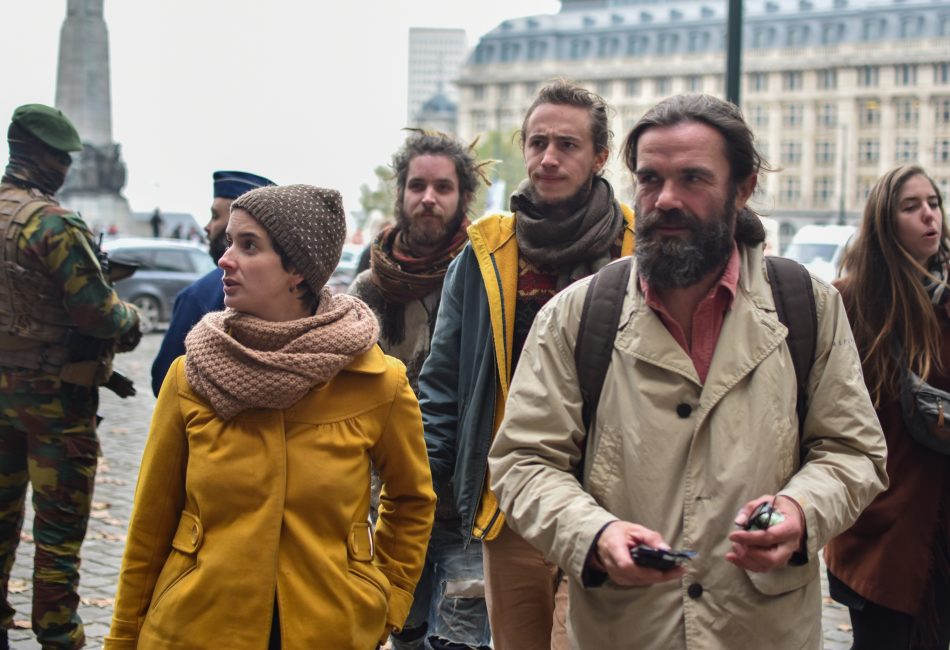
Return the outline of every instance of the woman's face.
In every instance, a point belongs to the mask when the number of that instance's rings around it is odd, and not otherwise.
[[[231,211],[226,231],[228,247],[217,264],[223,270],[224,300],[225,305],[238,311],[271,321],[283,321],[299,319],[310,315],[305,303],[299,299],[300,290],[290,291],[304,280],[300,274],[285,270],[267,232],[247,211],[239,208]]]
[[[899,192],[896,220],[896,229],[898,241],[918,263],[927,268],[930,260],[938,251],[941,239],[943,216],[940,210],[936,191],[926,176],[917,174],[905,181]]]

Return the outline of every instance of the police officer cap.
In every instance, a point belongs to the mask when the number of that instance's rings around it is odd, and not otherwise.
[[[214,187],[214,198],[235,199],[247,192],[257,188],[277,185],[272,181],[264,177],[241,171],[217,171],[213,173]]]
[[[73,152],[82,150],[83,146],[78,132],[72,123],[60,109],[40,104],[27,104],[16,108],[11,121],[42,142],[56,150],[67,152]]]

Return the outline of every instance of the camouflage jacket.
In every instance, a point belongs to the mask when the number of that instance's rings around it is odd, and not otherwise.
[[[134,307],[120,299],[103,273],[97,255],[93,235],[79,216],[61,207],[50,199],[49,203],[35,211],[26,221],[17,236],[15,264],[31,271],[40,273],[58,288],[69,329],[96,339],[117,339],[137,325],[138,317]],[[0,197],[15,195],[25,191],[5,183],[0,185]],[[1,296],[5,300],[12,300],[13,296]]]

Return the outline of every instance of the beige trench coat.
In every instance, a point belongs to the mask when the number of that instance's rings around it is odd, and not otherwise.
[[[862,509],[886,486],[884,439],[865,387],[859,361],[841,299],[832,286],[813,278],[819,320],[816,355],[808,383],[810,402],[800,447],[796,408],[796,379],[785,338],[787,330],[777,319],[760,248],[742,248],[738,294],[725,319],[705,386],[701,384],[689,357],[645,303],[633,272],[598,412],[592,447],[585,461],[583,490],[573,476],[582,443],[581,402],[572,355],[587,282],[581,282],[559,294],[539,313],[513,379],[505,417],[490,453],[491,482],[512,527],[571,575],[569,624],[574,645],[586,649],[820,648],[822,643],[818,549],[854,521]],[[584,587],[580,576],[597,531],[617,518],[658,530],[673,547],[698,552],[682,579],[646,588]],[[757,574],[747,572],[725,561],[737,511],[748,501],[766,493],[780,493],[797,500],[806,516],[808,563]]]

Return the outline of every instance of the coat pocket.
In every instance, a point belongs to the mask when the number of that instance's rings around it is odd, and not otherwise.
[[[818,578],[819,564],[818,558],[817,557],[801,566],[788,566],[763,573],[745,571],[756,590],[767,596],[778,596],[804,587]]]
[[[377,640],[384,633],[388,612],[391,587],[385,576],[372,562],[374,554],[372,530],[367,523],[356,523],[351,526],[347,542],[349,587],[352,609],[351,634],[353,639],[361,638],[366,635],[368,639]]]
[[[151,608],[157,607],[166,596],[187,576],[197,567],[197,553],[203,542],[203,528],[198,517],[188,512],[182,512],[178,527],[172,541],[172,548],[157,581],[153,594]]]

